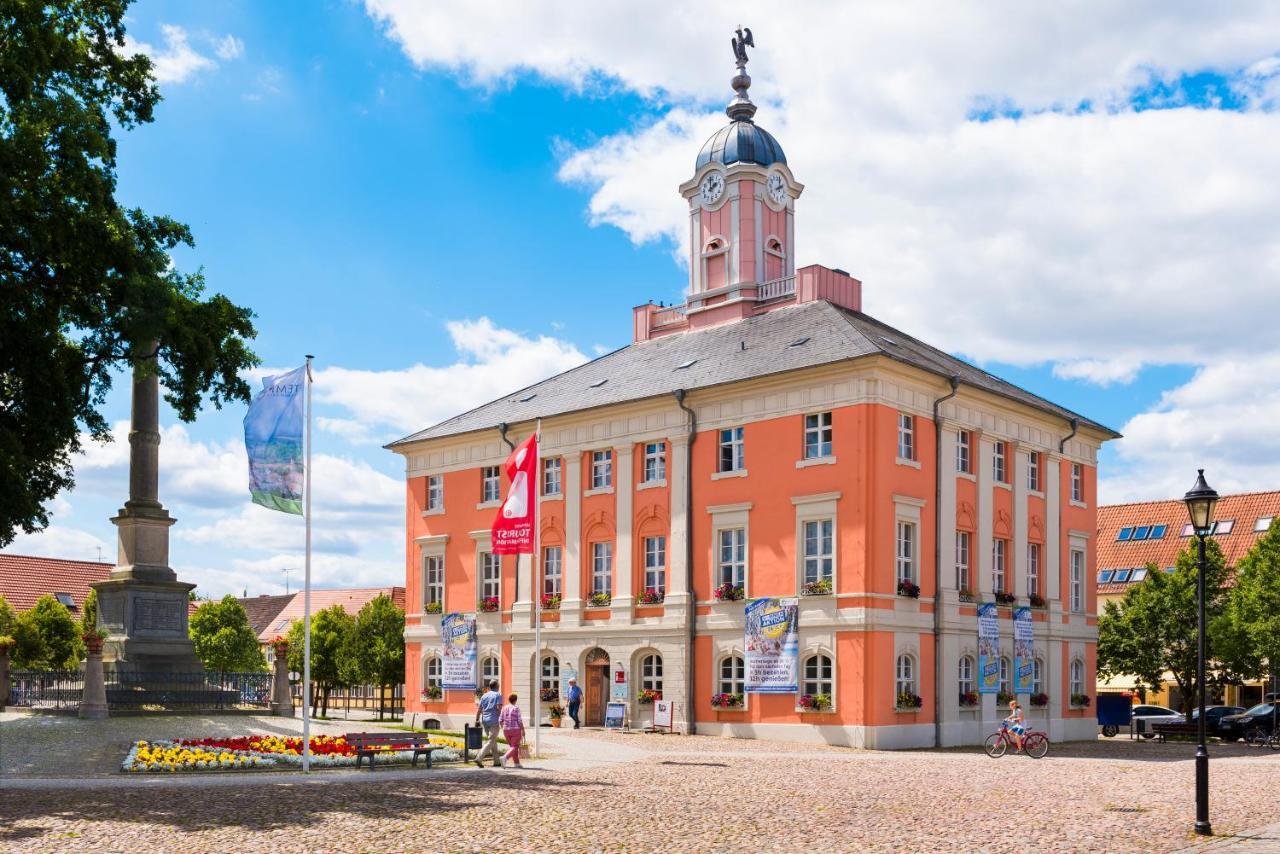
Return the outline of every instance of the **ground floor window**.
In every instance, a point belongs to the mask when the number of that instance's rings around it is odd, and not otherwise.
[[[734,655],[724,658],[720,665],[719,693],[740,694],[744,692],[745,674],[745,665],[743,657]]]
[[[640,691],[654,691],[660,699],[662,693],[663,671],[663,665],[662,656],[655,654],[645,655],[641,660]]]
[[[1072,697],[1084,694],[1084,662],[1079,659],[1073,659],[1070,665],[1069,678],[1069,692]]]
[[[560,677],[560,664],[558,658],[554,655],[546,655],[542,658],[541,665],[541,678],[540,687],[542,691],[554,691],[558,692]]]
[[[819,653],[808,657],[804,663],[803,673],[802,694],[811,696],[824,695],[831,698],[833,692],[833,667],[831,659],[827,655]]]
[[[483,659],[481,666],[481,686],[487,688],[491,681],[500,681],[500,662],[498,658],[493,656],[488,656]]]
[[[1032,686],[1031,688],[1032,694],[1039,694],[1043,692],[1043,663],[1041,659],[1035,658],[1032,664]]]
[[[430,657],[425,661],[424,678],[424,688],[429,689],[433,688],[438,689],[442,687],[442,661],[437,657]]]
[[[910,654],[899,655],[896,664],[895,695],[899,697],[905,694],[915,695],[915,662]]]
[[[1011,673],[1010,661],[1007,657],[1001,656],[999,663],[999,693],[1011,696],[1013,695],[1010,677]]]
[[[958,664],[958,691],[960,695],[964,695],[974,692],[974,661],[971,656],[965,655],[960,658]]]

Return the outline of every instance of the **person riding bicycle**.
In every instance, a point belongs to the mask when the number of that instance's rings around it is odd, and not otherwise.
[[[1023,749],[1023,738],[1026,732],[1022,709],[1018,701],[1015,699],[1010,702],[1010,715],[1005,718],[1003,722],[1006,727],[1012,734],[1019,752]]]

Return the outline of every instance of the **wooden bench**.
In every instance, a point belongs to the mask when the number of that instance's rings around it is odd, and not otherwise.
[[[430,744],[430,736],[422,734],[371,733],[350,733],[345,736],[346,741],[354,748],[357,758],[356,767],[359,768],[364,757],[369,756],[369,769],[373,769],[376,756],[386,752],[386,748],[390,747],[397,751],[413,751],[411,766],[416,768],[416,764],[420,755],[425,755],[427,769],[432,767],[432,752],[442,747]]]
[[[1152,733],[1158,737],[1161,742],[1165,741],[1167,736],[1171,735],[1180,736],[1194,736],[1198,735],[1198,723],[1180,722],[1175,723],[1153,723],[1151,726]]]

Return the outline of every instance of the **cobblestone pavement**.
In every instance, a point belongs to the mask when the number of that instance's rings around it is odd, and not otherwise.
[[[293,774],[221,779],[166,778],[132,786],[98,780],[45,782],[36,789],[13,777],[3,783],[0,847],[6,850],[361,851],[719,850],[978,851],[1169,851],[1197,844],[1190,833],[1193,811],[1192,746],[1111,741],[1055,746],[1050,756],[1039,761],[1015,755],[993,761],[974,749],[875,753],[820,746],[676,736],[543,731],[553,757],[523,771],[459,768],[432,771],[324,772],[305,778]],[[1212,750],[1212,817],[1218,834],[1237,834],[1274,820],[1280,753],[1222,746]],[[215,719],[231,728],[260,730],[255,722]],[[175,797],[157,796],[163,786]]]

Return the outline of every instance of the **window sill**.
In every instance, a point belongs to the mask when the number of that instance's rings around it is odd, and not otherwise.
[[[564,495],[561,491],[556,493],[546,494],[541,495],[539,499],[541,501],[559,501],[564,499]]]
[[[664,488],[668,485],[667,480],[665,478],[657,480],[641,482],[636,488],[637,491],[656,488]]]
[[[1033,497],[1043,499],[1045,498],[1045,494],[1043,490],[1028,488],[1027,495]]]
[[[1083,509],[1088,509],[1088,503],[1080,501],[1076,499],[1070,499],[1070,506]]]
[[[822,465],[833,465],[837,463],[837,458],[834,456],[824,456],[822,457],[808,458],[797,461],[795,467],[799,469]]]
[[[923,707],[895,707],[893,711],[897,714],[917,714],[923,711]]]
[[[739,469],[730,471],[716,472],[711,474],[711,480],[719,480],[733,478],[744,478],[748,476],[748,471],[745,469]]]
[[[1008,491],[1012,491],[1012,486],[1009,482],[999,481],[993,480],[992,485],[993,487],[1003,489]]]
[[[442,506],[436,508],[424,510],[420,513],[422,517],[436,516],[445,514],[445,508]]]
[[[977,482],[977,475],[971,472],[957,471],[955,477],[973,482]]]
[[[615,490],[613,486],[608,486],[604,487],[599,487],[586,490],[583,494],[584,497],[589,497],[599,495],[613,494]]]
[[[899,457],[895,461],[897,465],[919,469],[921,469],[921,463],[917,460],[907,459]]]
[[[502,503],[501,499],[497,499],[495,500],[478,502],[475,508],[478,510],[493,509],[500,507]]]
[[[795,709],[796,713],[804,715],[831,715],[836,713],[835,708],[821,709],[811,709],[797,706]]]

